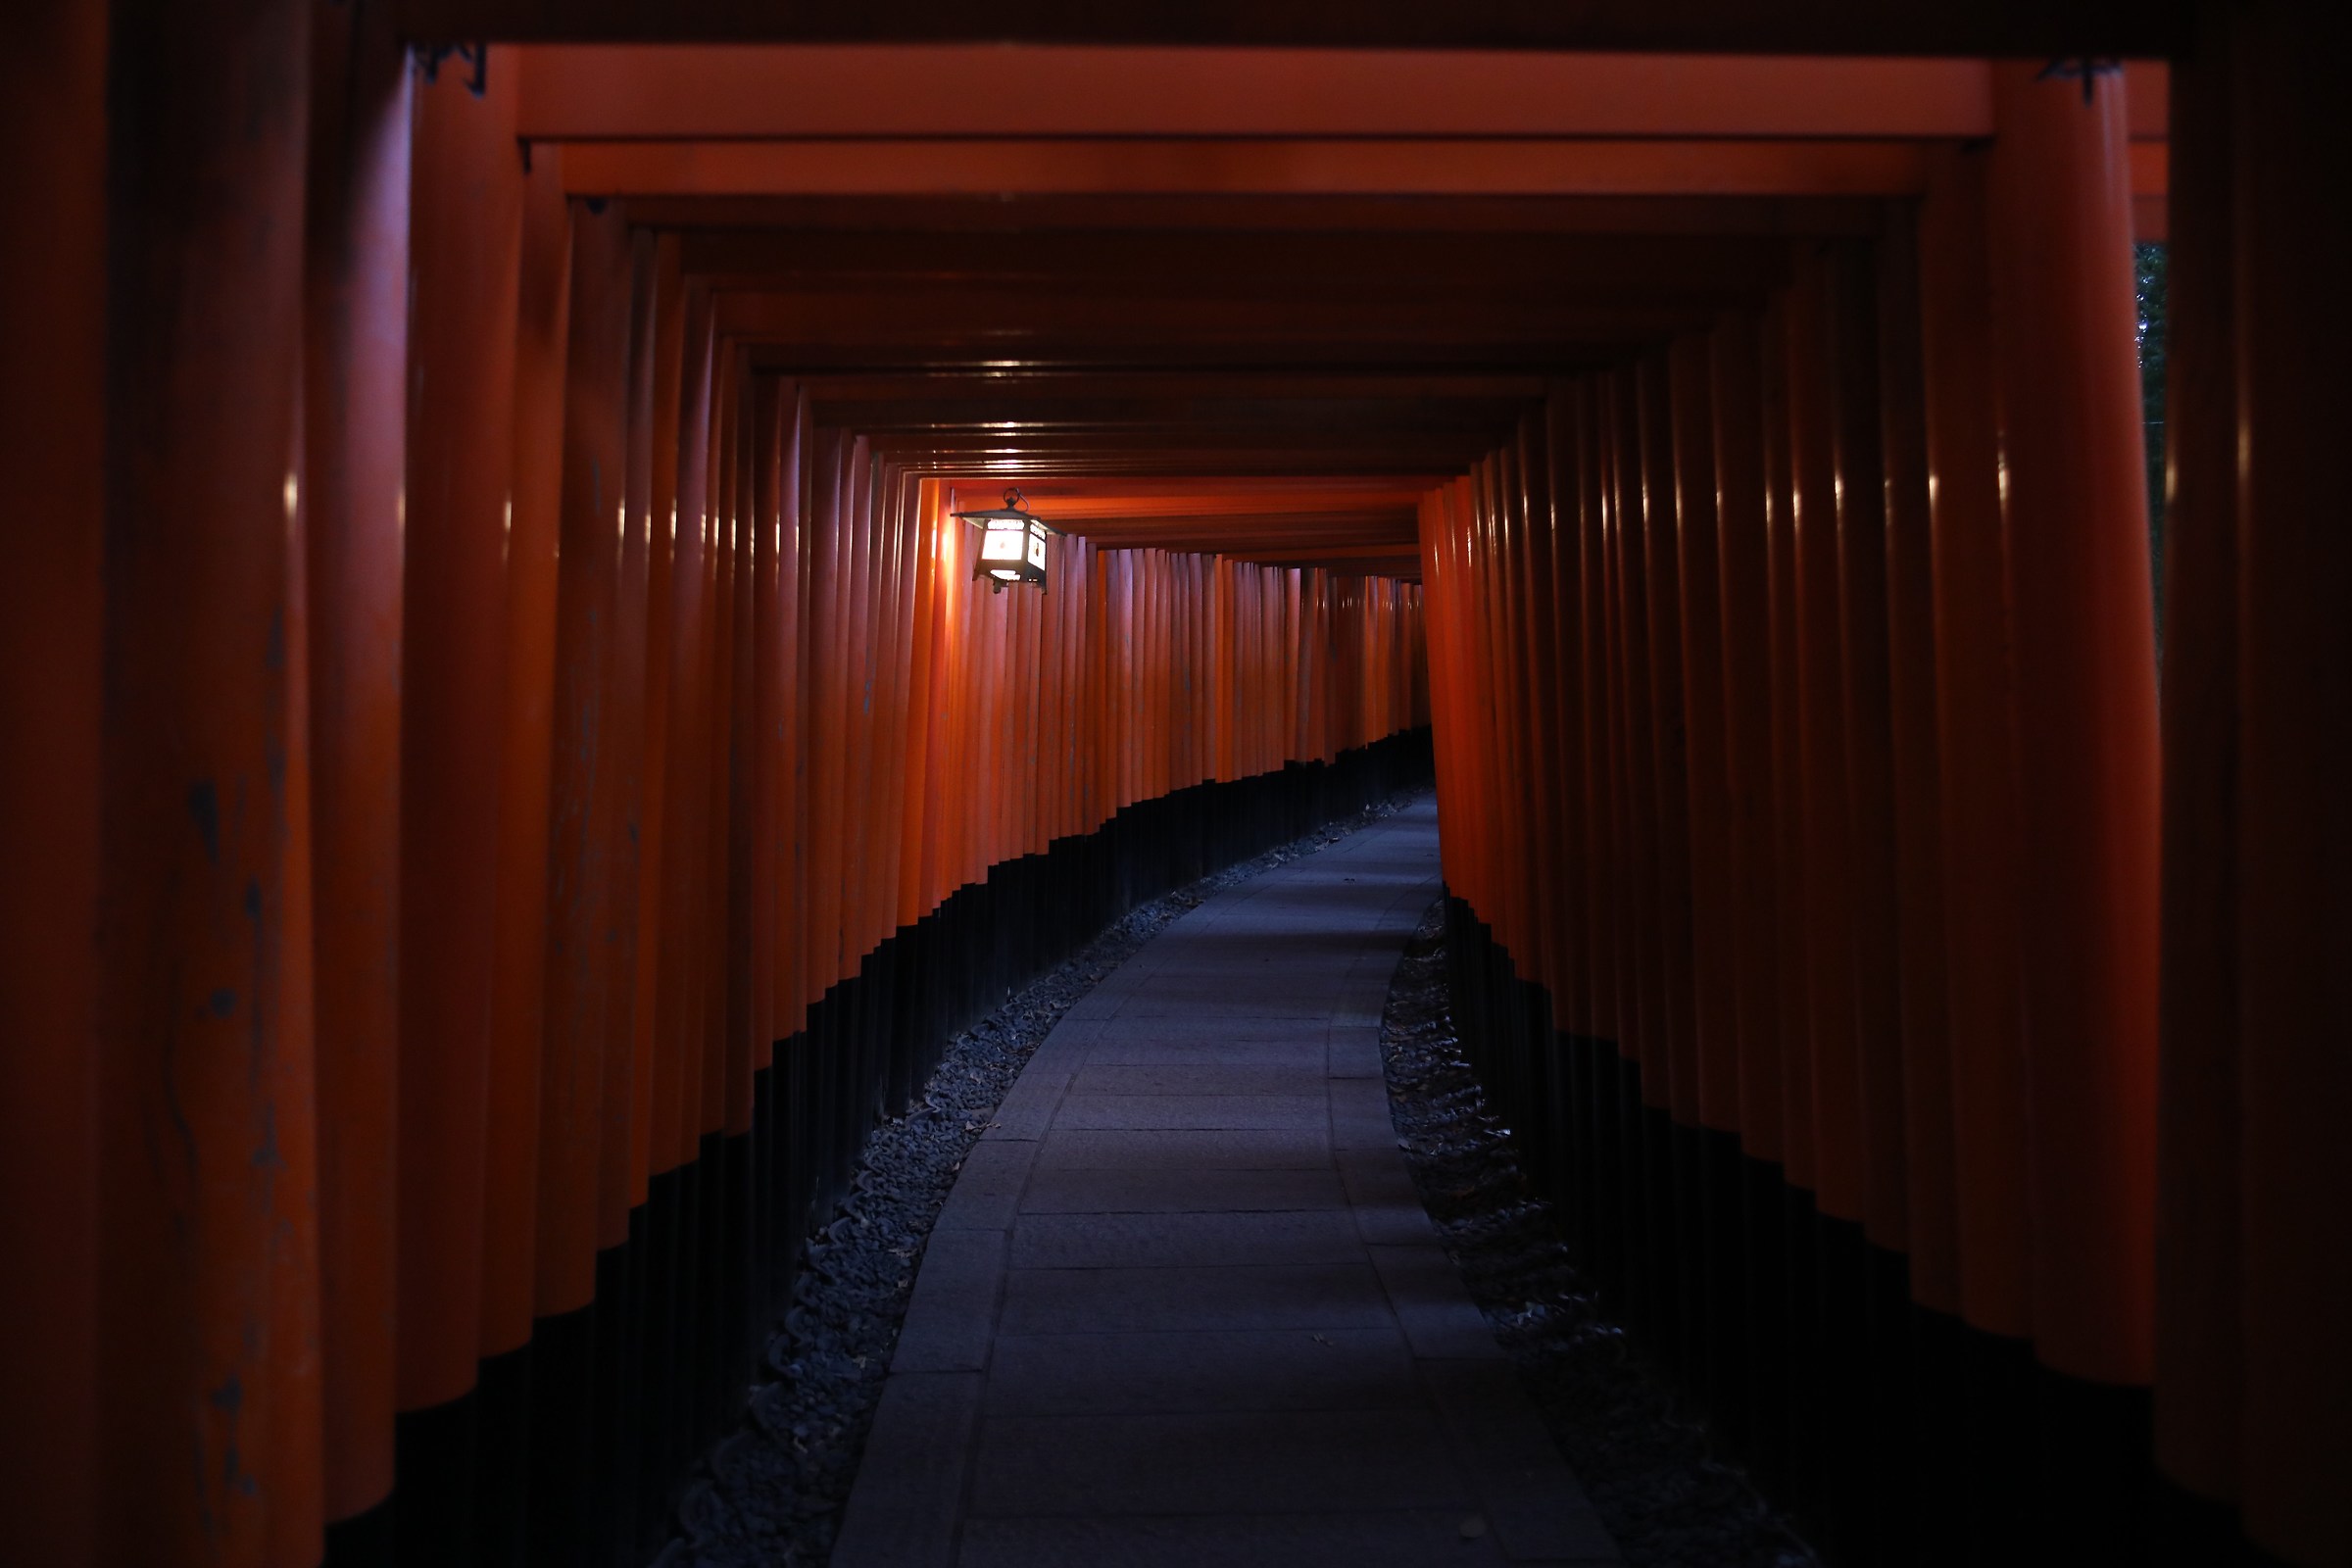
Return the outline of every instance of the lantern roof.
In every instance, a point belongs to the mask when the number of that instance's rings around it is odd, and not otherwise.
[[[1008,487],[1004,493],[1004,505],[1000,508],[980,510],[956,510],[950,514],[981,526],[994,522],[1017,522],[1034,525],[1058,536],[1064,532],[1025,509],[1023,493],[1016,487]]]

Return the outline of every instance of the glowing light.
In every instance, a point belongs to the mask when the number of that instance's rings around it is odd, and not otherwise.
[[[1054,530],[1023,508],[1021,492],[1016,488],[1005,491],[1004,508],[951,514],[983,529],[980,549],[975,559],[974,577],[990,579],[992,588],[1000,592],[1004,584],[1029,583],[1045,589],[1048,576],[1047,539]]]

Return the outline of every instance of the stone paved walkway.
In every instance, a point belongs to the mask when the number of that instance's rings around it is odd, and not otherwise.
[[[836,1568],[1208,1568],[1618,1562],[1617,1555],[1440,1247],[1396,1150],[1383,1076],[1378,1024],[1402,941],[1439,889],[1435,807],[1426,801],[1324,851],[1223,893],[1176,922],[1077,1004],[1040,1048],[965,1165],[930,1241],[833,1560]]]

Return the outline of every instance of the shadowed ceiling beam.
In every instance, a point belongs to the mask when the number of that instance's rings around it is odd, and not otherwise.
[[[2179,52],[2191,37],[2188,0],[1452,0],[1438,6],[1419,0],[1217,0],[1179,6],[1160,0],[866,0],[857,5],[789,5],[770,0],[396,0],[397,26],[412,39],[452,42],[481,39],[1240,45],[1427,49],[1708,51],[1749,53],[2027,56],[2087,53],[2153,57]]]

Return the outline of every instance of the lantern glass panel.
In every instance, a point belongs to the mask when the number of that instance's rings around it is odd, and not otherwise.
[[[981,556],[984,561],[1001,561],[1019,562],[1023,557],[1023,527],[1017,519],[989,519],[983,538]]]

